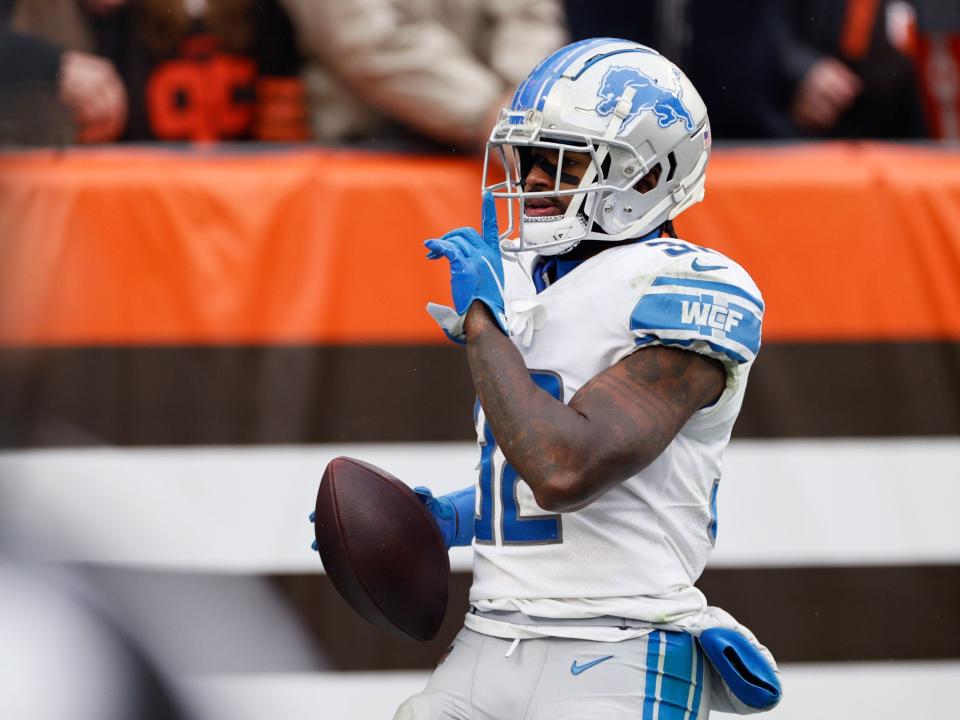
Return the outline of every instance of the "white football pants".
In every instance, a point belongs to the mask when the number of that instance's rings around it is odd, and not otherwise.
[[[510,651],[515,641],[483,635],[465,628],[457,636],[447,656],[435,670],[425,690],[406,701],[398,710],[393,720],[704,720],[710,713],[710,673],[705,666],[706,659],[694,638],[685,633],[655,630],[646,636],[614,643],[558,638],[523,639]]]

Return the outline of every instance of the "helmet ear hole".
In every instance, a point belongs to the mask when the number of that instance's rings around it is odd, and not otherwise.
[[[639,193],[644,194],[654,189],[659,183],[662,173],[662,164],[658,163],[646,174],[642,177],[634,184],[633,189]]]
[[[609,176],[609,172],[611,164],[611,157],[609,153],[604,157],[600,167],[601,176],[602,180],[606,181]]]
[[[668,173],[666,179],[666,183],[673,179],[675,173],[677,168],[677,163],[675,153],[671,151],[668,155],[669,168]]]

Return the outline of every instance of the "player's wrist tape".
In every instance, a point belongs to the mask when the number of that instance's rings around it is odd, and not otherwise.
[[[702,632],[698,638],[701,648],[733,697],[746,707],[736,709],[742,713],[768,711],[780,701],[782,693],[780,678],[776,670],[753,643],[744,635],[729,628],[712,628]]]
[[[465,315],[460,315],[452,308],[448,306],[430,302],[426,307],[428,314],[437,322],[448,338],[460,344],[466,343],[466,336],[464,327]]]
[[[467,311],[460,315],[453,308],[431,302],[427,304],[426,310],[437,323],[449,338],[455,342],[462,344],[466,342],[465,323]],[[507,320],[503,306],[480,297],[474,299],[481,302],[489,308],[490,312],[501,331],[509,337],[510,333],[507,327]]]

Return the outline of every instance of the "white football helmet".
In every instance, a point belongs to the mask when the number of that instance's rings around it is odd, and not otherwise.
[[[595,38],[568,45],[543,60],[516,90],[510,107],[502,110],[485,152],[483,189],[508,202],[509,228],[499,237],[504,252],[535,251],[543,256],[567,252],[584,239],[610,241],[641,237],[703,198],[706,166],[712,141],[705,104],[688,78],[674,64],[649,47],[621,39]],[[534,162],[534,147],[558,152],[553,189],[525,192],[524,181]],[[532,198],[572,196],[564,213],[555,215],[527,214],[524,209]],[[563,176],[564,153],[587,153],[591,161],[577,186],[561,189],[572,178]],[[645,193],[633,186],[659,164],[661,171],[658,183]],[[519,224],[518,237],[511,239]]]

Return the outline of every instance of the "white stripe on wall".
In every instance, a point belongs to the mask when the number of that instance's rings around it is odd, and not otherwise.
[[[313,530],[307,520],[325,464],[336,455],[352,455],[386,468],[411,485],[425,484],[441,494],[470,484],[478,455],[470,443],[428,444],[405,444],[139,449],[59,449],[0,453],[0,525],[19,528],[49,545],[48,554],[58,558],[171,569],[251,573],[322,571],[316,555],[309,550]],[[729,448],[719,495],[719,537],[711,566],[748,566],[951,563],[960,562],[960,533],[956,532],[956,508],[960,506],[960,439],[738,441]],[[452,556],[454,568],[469,568],[470,549],[455,549]]]

